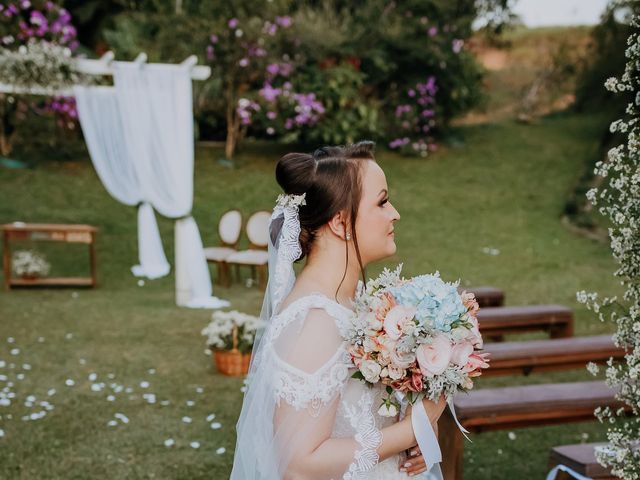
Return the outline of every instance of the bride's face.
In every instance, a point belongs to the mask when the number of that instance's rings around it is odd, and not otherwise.
[[[389,199],[389,190],[384,172],[375,161],[367,160],[363,166],[362,177],[362,197],[360,201],[356,223],[356,229],[358,245],[362,259],[364,265],[387,257],[395,254],[397,248],[395,243],[394,232],[394,221],[401,219],[398,211],[394,208]]]

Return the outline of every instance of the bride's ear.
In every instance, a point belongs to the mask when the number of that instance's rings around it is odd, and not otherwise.
[[[339,238],[343,240],[345,239],[346,232],[348,231],[346,227],[347,223],[346,217],[344,212],[340,211],[332,217],[328,223],[329,228],[332,233]]]

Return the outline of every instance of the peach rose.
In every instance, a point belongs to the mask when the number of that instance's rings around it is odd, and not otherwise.
[[[423,344],[419,346],[416,352],[417,361],[421,371],[425,377],[430,377],[441,374],[448,366],[451,360],[452,348],[448,338],[443,335],[436,335],[430,345]]]
[[[481,375],[481,369],[489,367],[488,359],[489,353],[474,353],[469,356],[467,364],[465,366],[464,371],[468,373],[470,377],[473,377]]]
[[[415,316],[416,308],[412,307],[394,306],[387,314],[384,320],[384,327],[385,331],[389,337],[395,340],[400,338],[404,324]]]
[[[388,293],[386,293],[381,296],[380,303],[377,308],[375,312],[377,318],[381,321],[383,321],[387,314],[391,309],[397,305],[396,301],[392,295]]]

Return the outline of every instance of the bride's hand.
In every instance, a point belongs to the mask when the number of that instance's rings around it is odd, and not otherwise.
[[[426,471],[427,470],[427,466],[423,456],[418,446],[415,446],[407,451],[407,458],[401,461],[399,471],[405,472],[411,476],[417,475]]]

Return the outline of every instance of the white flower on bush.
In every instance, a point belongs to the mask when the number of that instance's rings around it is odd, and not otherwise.
[[[46,276],[50,270],[50,265],[42,254],[32,250],[27,250],[25,251],[16,251],[12,257],[12,264],[14,272],[19,276],[29,275],[32,276]]]
[[[202,335],[207,337],[207,344],[209,348],[223,350],[228,350],[233,348],[233,333],[234,325],[237,329],[238,349],[244,353],[248,353],[251,349],[253,345],[257,331],[263,327],[263,322],[257,317],[233,310],[231,311],[215,311],[212,315],[212,321],[201,331]]]
[[[79,73],[76,69],[76,61],[71,55],[71,51],[66,47],[42,40],[32,39],[25,45],[21,45],[16,51],[0,47],[0,78],[10,78],[13,86],[27,89],[39,87],[55,91],[64,89],[79,83],[92,83],[92,79],[86,75]]]
[[[609,229],[610,245],[613,257],[618,265],[614,275],[625,291],[620,300],[615,297],[600,297],[597,293],[581,291],[576,294],[578,302],[583,303],[603,321],[607,318],[618,327],[613,339],[616,345],[625,348],[626,354],[623,361],[607,363],[606,374],[607,384],[617,392],[616,397],[634,411],[635,418],[626,419],[624,409],[597,408],[595,414],[602,423],[611,423],[607,433],[608,445],[596,449],[596,459],[603,465],[610,468],[613,476],[628,479],[639,479],[640,463],[636,441],[640,436],[640,423],[637,418],[640,401],[640,385],[637,380],[640,367],[640,245],[639,227],[640,223],[640,178],[638,167],[640,160],[640,54],[639,16],[633,16],[631,22],[632,32],[627,41],[625,73],[618,79],[612,77],[604,83],[606,88],[615,93],[630,92],[625,118],[612,122],[610,130],[624,136],[625,142],[609,150],[607,161],[597,162],[594,174],[602,177],[603,181],[588,192],[587,198],[612,225]],[[591,373],[598,374],[598,369],[595,364],[590,364],[588,368]],[[614,305],[618,308],[607,308]]]

